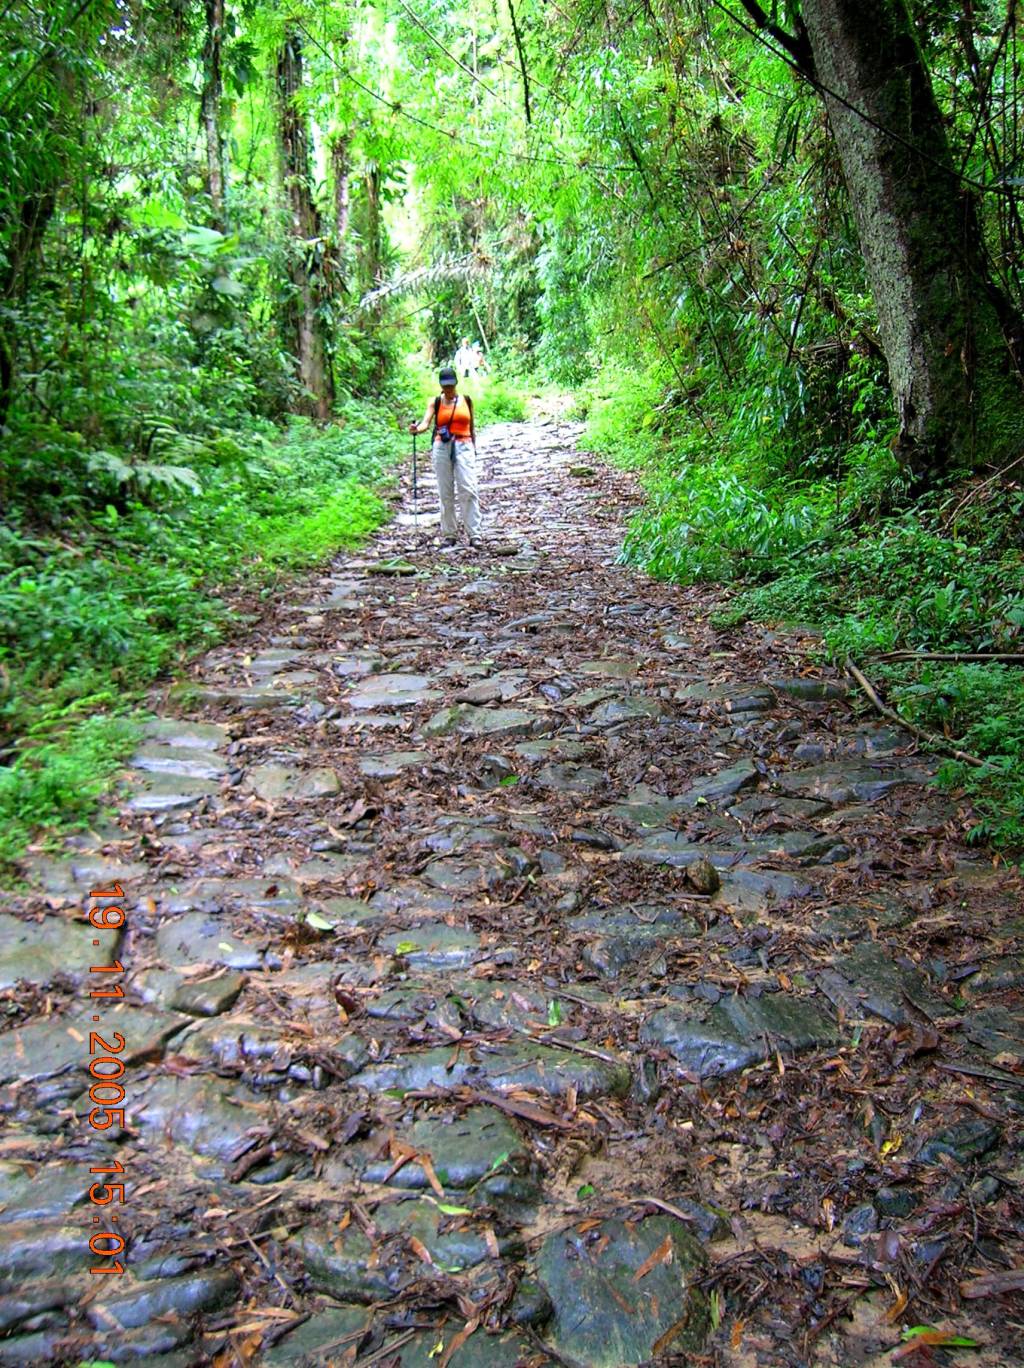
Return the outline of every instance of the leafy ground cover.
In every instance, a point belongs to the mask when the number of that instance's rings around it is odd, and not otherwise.
[[[293,418],[283,432],[271,423],[250,419],[245,427],[188,437],[164,425],[161,461],[88,450],[79,436],[49,424],[41,447],[38,431],[23,430],[6,449],[4,475],[11,506],[0,535],[0,714],[6,765],[0,772],[0,859],[11,860],[38,827],[84,820],[137,733],[129,717],[146,685],[184,656],[217,640],[232,619],[220,592],[231,586],[269,595],[286,573],[361,542],[384,518],[388,467],[405,448],[397,435],[393,404],[407,402],[399,393],[388,404],[347,401],[327,428]]]
[[[967,792],[978,815],[973,835],[1007,851],[1024,848],[1024,677],[1017,663],[927,659],[923,656],[1018,655],[1024,645],[1024,546],[1020,531],[1024,489],[1010,482],[954,479],[925,497],[912,498],[877,420],[865,421],[828,476],[798,479],[786,474],[785,434],[753,424],[742,403],[732,403],[711,429],[695,419],[680,397],[650,375],[640,383],[600,380],[584,398],[590,444],[618,464],[643,469],[649,504],[631,523],[623,556],[658,577],[683,583],[720,582],[727,594],[716,621],[724,626],[748,620],[804,624],[821,631],[825,656],[837,663],[855,658],[903,715],[985,762],[980,767],[952,761],[940,773],[941,784]],[[918,658],[882,659],[903,652]]]

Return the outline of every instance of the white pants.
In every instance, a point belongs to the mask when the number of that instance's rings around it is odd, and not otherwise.
[[[458,503],[458,510],[469,538],[475,539],[479,536],[481,523],[474,447],[470,440],[454,439],[448,443],[435,441],[432,450],[432,461],[438,489],[442,535],[455,538],[457,532],[456,509],[456,496]]]

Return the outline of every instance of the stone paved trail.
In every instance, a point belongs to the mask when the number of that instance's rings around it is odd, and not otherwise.
[[[956,1362],[1022,1363],[1022,1114],[1024,1099],[1020,880],[960,843],[957,810],[924,785],[936,766],[906,735],[854,711],[841,682],[807,665],[810,641],[751,628],[715,632],[707,593],[657,584],[614,562],[628,512],[640,499],[631,477],[579,464],[576,427],[555,420],[489,430],[483,497],[496,545],[441,555],[406,511],[370,548],[291,592],[163,696],[123,787],[118,821],[25,863],[29,891],[10,896],[0,922],[6,1028],[0,1036],[0,1366],[56,1363],[440,1365],[852,1365],[886,1363],[905,1326],[927,1324],[973,1336],[987,1347]],[[128,1128],[90,1129],[89,1031],[123,1075]],[[124,1276],[91,1274],[90,1235],[115,1230],[127,1241]],[[89,1187],[114,1160],[124,1168],[126,1203],[90,1204]],[[121,885],[125,929],[97,930],[83,916],[115,901],[89,893]],[[87,996],[120,981],[124,1000]],[[89,971],[120,960],[124,976]]]

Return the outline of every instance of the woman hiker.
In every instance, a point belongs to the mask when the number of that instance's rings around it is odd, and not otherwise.
[[[479,546],[481,521],[478,492],[475,453],[475,429],[472,402],[468,397],[458,395],[456,370],[445,366],[438,375],[442,393],[431,400],[420,423],[410,422],[409,431],[415,434],[432,428],[432,462],[438,488],[442,539],[447,546],[457,542],[456,503],[471,546]]]

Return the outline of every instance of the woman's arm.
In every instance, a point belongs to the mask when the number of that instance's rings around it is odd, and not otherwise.
[[[418,424],[414,422],[410,423],[410,432],[419,433],[425,431],[433,426],[435,409],[435,403],[432,398],[428,403],[423,419]]]

